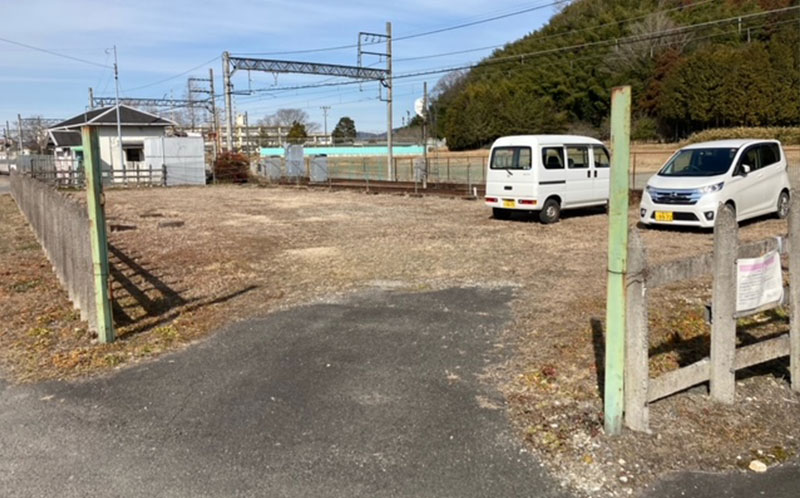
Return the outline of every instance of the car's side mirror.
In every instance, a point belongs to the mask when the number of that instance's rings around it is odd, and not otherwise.
[[[751,166],[747,165],[748,164],[743,164],[740,169],[740,172],[741,176],[745,176],[746,177],[752,170]]]

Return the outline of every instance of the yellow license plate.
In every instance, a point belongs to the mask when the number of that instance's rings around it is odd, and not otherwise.
[[[515,206],[515,201],[512,199],[503,199],[503,207],[510,208],[516,207]]]
[[[656,221],[665,222],[672,222],[673,220],[673,212],[656,211],[655,214],[655,219]]]

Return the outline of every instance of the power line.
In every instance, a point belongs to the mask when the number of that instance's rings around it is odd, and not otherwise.
[[[647,36],[636,36],[588,43],[521,54],[490,59],[470,64],[445,68],[434,68],[405,74],[395,75],[395,79],[445,73],[460,70],[476,68],[480,65],[489,65],[516,60],[523,62],[525,58],[543,55],[549,55],[563,51],[596,46],[617,44],[621,45],[657,39],[674,35],[679,31],[686,31],[683,27],[678,30],[674,29],[651,33]],[[713,25],[733,21],[741,18],[759,16],[783,11],[800,9],[800,6],[779,9],[775,9],[763,13],[746,16],[739,16],[713,21]],[[768,23],[750,28],[758,28],[773,25],[778,25],[788,22],[796,22],[797,18],[789,21]],[[696,29],[708,26],[711,22],[705,22],[687,27],[692,27]],[[719,34],[712,34],[700,39],[706,39],[718,36],[731,34],[731,31]]]
[[[20,42],[0,37],[0,41],[25,48],[70,60],[108,69],[113,69],[113,67],[108,65],[60,53]]]
[[[353,90],[346,90],[344,94],[338,90],[332,91],[321,92],[321,97],[298,99],[293,101],[277,103],[273,105],[248,107],[250,111],[274,109],[285,107],[290,107],[300,104],[307,104],[303,109],[308,109],[316,107],[309,102],[326,101],[332,105],[338,106],[360,102],[367,102],[375,100],[375,97],[342,102],[341,97]],[[457,68],[449,67],[444,69],[435,68],[421,72],[402,74],[394,78],[405,79],[405,83],[396,83],[397,87],[418,84],[426,76],[451,71]],[[718,37],[732,35],[738,33],[738,27],[724,32],[714,33],[697,38],[691,40],[696,42]],[[797,17],[789,20],[768,22],[754,26],[748,26],[749,29],[759,29],[797,22]],[[254,96],[245,100],[251,103],[255,103],[268,99],[280,98],[271,94],[262,96]],[[576,63],[588,60],[596,60],[596,55],[590,54],[584,56],[570,59],[570,62]],[[641,37],[629,37],[629,39],[621,40],[620,44],[633,43],[647,40]],[[507,73],[513,73],[524,70],[520,68],[503,69]],[[296,87],[282,87],[276,90],[302,89],[300,85]],[[654,33],[649,39],[666,36],[662,33]],[[314,88],[330,85],[302,85],[303,88],[313,87]],[[343,85],[351,84],[355,82],[340,82],[335,85]],[[558,66],[559,62],[546,64],[550,66]],[[487,74],[478,77],[486,77],[491,76]],[[461,66],[462,70],[468,66]],[[339,100],[334,99],[338,96]]]
[[[795,23],[799,20],[795,18],[789,20],[768,22],[760,25],[747,27],[750,29],[758,29],[770,27],[774,27],[785,24]],[[738,28],[720,33],[714,33],[694,39],[699,41],[738,33]],[[571,62],[580,62],[590,60],[596,60],[596,55],[587,55],[575,59],[571,59]],[[293,104],[293,102],[288,103],[283,103],[279,106],[261,107],[255,109],[275,109]],[[366,102],[374,99],[365,99],[356,101],[338,103],[331,101],[331,105],[342,105],[354,102]],[[506,72],[511,73],[517,72],[522,70],[522,68],[507,69]],[[407,75],[402,75],[402,77],[410,77],[418,78],[419,74],[411,74]],[[401,95],[411,95],[416,94],[416,92],[412,92]],[[560,63],[552,63],[547,66],[556,66]],[[303,104],[306,100],[296,101]],[[327,97],[321,98],[312,100],[322,100]],[[314,107],[310,105],[308,108]],[[401,86],[401,83],[396,86]]]
[[[547,35],[540,35],[535,38],[536,43],[540,41],[587,31],[592,31],[606,27],[622,24],[651,17],[658,14],[667,13],[679,10],[686,10],[690,8],[709,3],[715,0],[702,0],[697,2],[658,11],[651,12],[647,14],[633,17],[621,20],[575,30],[571,30]],[[456,55],[504,47],[510,43],[508,42],[497,45],[493,45],[461,50],[457,51],[394,59],[397,62],[420,60]]]
[[[490,22],[531,12],[566,3],[570,0],[557,0],[548,3],[510,12],[505,14],[497,15],[487,18],[432,30],[424,32],[416,33],[397,37],[393,37],[392,42],[401,41],[440,33],[464,28]],[[304,49],[289,51],[263,52],[254,52],[238,53],[235,55],[287,55],[334,51],[359,47],[358,43],[343,45],[310,49]],[[370,45],[384,43],[382,42],[370,42],[361,45]]]
[[[458,66],[433,68],[405,74],[394,75],[392,79],[399,79],[411,77],[445,73],[458,70],[471,69],[481,65],[489,65],[528,58],[545,55],[550,55],[562,52],[606,45],[621,45],[651,40],[674,35],[715,25],[774,14],[794,11],[800,9],[800,5],[769,10],[761,12],[712,20],[651,33],[647,35],[634,35],[625,37],[600,40],[578,44],[494,58]],[[256,89],[250,92],[271,92],[306,89],[333,86],[343,86],[361,83],[357,81],[341,81],[335,82],[281,87],[265,89]]]
[[[328,90],[320,93],[310,93],[313,95],[322,95],[309,98],[298,99],[293,101],[282,101],[278,106],[278,104],[267,107],[262,106],[252,107],[246,104],[252,104],[265,101],[265,100],[278,99],[279,97],[271,95],[253,97],[253,98],[244,103],[247,108],[251,110],[256,110],[270,108],[275,108],[290,107],[299,104],[304,104],[310,102],[314,102],[322,100],[326,100],[332,105],[343,105],[341,101],[337,102],[331,99],[337,97],[341,97],[353,94],[352,90],[343,92],[337,90],[332,92]],[[401,87],[420,84],[418,83],[423,80],[415,81],[411,79],[394,86]],[[369,98],[366,100],[371,100],[374,98]]]
[[[639,35],[616,39],[605,40],[606,43],[614,43],[621,45],[640,42],[674,35],[678,32],[689,32],[712,25],[738,20],[739,16],[728,18],[718,19],[652,33],[643,36]],[[590,42],[546,51],[534,52],[484,61],[485,64],[494,64],[522,58],[520,62],[525,63],[524,59],[539,55],[546,55],[566,50],[572,50],[579,48],[599,46],[597,42]],[[434,74],[439,74],[461,69],[471,69],[480,63],[474,63],[467,65],[438,68],[396,75],[394,79],[408,79],[409,81]],[[300,85],[289,87],[273,88],[269,91],[299,90],[300,89],[339,86],[359,83],[346,81],[325,84],[307,85]],[[717,37],[735,35],[739,27],[732,29],[692,39],[695,42]],[[797,22],[796,18],[783,21],[771,21],[755,26],[748,26],[749,29],[757,29]],[[787,13],[800,7],[777,9],[769,11],[743,16],[747,18],[761,17],[778,12]],[[571,58],[569,62],[578,62],[582,60],[593,60],[597,55],[590,54],[582,57]],[[341,95],[339,103],[331,102],[337,105],[342,105],[350,103],[371,101],[375,98],[369,98],[351,102],[341,102]],[[266,108],[276,108],[288,105],[287,103],[275,104]],[[301,100],[297,103],[307,103],[313,100],[324,100],[323,98]],[[502,70],[511,73],[523,68],[510,68]],[[560,62],[555,62],[549,65],[557,66]],[[478,77],[489,77],[488,73]],[[258,97],[253,100],[262,100]]]
[[[557,0],[546,4],[531,7],[502,15],[498,15],[488,18],[474,21],[437,29],[419,33],[408,35],[393,38],[393,42],[406,40],[426,36],[432,35],[482,24],[539,10],[560,5],[568,2],[570,0]]]
[[[147,84],[132,88],[125,89],[126,92],[130,92],[135,91],[154,86],[179,78],[210,64],[220,58],[220,56],[217,56],[209,60],[187,70],[172,76]]]

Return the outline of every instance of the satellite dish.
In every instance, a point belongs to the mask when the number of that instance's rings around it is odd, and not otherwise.
[[[414,103],[414,107],[415,113],[419,116],[424,118],[424,99],[422,98],[417,98]]]

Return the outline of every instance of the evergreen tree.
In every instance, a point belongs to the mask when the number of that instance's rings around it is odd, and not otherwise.
[[[448,74],[434,87],[432,105],[434,133],[455,150],[487,146],[499,136],[521,133],[549,133],[576,130],[601,137],[607,134],[611,87],[630,83],[633,91],[633,133],[637,139],[680,138],[705,128],[736,126],[797,126],[800,122],[800,34],[796,26],[797,13],[784,13],[751,19],[740,32],[734,23],[704,25],[702,30],[678,28],[793,5],[795,0],[750,0],[703,3],[681,9],[669,8],[662,0],[575,0],[539,30],[500,49],[469,71]]]
[[[288,142],[294,144],[300,144],[304,143],[308,136],[305,125],[296,121],[292,125],[288,133],[287,138]]]
[[[351,143],[355,141],[357,133],[354,122],[350,117],[344,116],[339,120],[332,133],[332,137],[334,144],[339,143]]]

